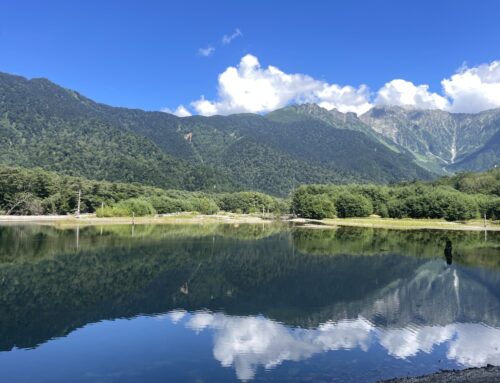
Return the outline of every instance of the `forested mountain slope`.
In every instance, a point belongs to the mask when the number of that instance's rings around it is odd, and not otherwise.
[[[22,77],[0,73],[0,163],[26,167],[37,166],[67,174],[114,181],[139,182],[164,187],[194,190],[223,190],[252,189],[285,196],[295,185],[307,183],[393,182],[418,178],[429,179],[433,175],[416,164],[413,154],[375,131],[354,115],[325,110],[314,105],[304,105],[284,108],[264,116],[252,114],[207,117],[197,116],[181,118],[165,113],[113,107],[97,103],[71,90],[65,89],[45,79],[28,80]]]
[[[172,188],[199,189],[211,189],[215,185],[222,189],[234,189],[234,184],[213,168],[205,167],[177,158],[163,150],[152,141],[102,117],[100,106],[74,92],[63,89],[43,79],[26,81],[24,78],[0,74],[0,164],[30,167],[36,166],[66,174],[113,181],[140,182],[152,185]]]

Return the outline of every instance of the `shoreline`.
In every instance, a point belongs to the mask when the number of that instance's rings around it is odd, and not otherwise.
[[[357,227],[394,229],[401,230],[417,230],[421,229],[442,230],[475,231],[500,231],[500,224],[494,223],[487,221],[486,227],[482,220],[473,220],[462,222],[449,221],[432,219],[412,219],[376,218],[369,217],[365,218],[344,218],[326,219],[319,221],[329,225]]]
[[[444,382],[455,383],[494,383],[499,381],[500,377],[500,367],[496,367],[491,365],[485,367],[473,368],[468,368],[461,370],[453,370],[439,371],[435,373],[416,377],[403,377],[379,381],[376,383],[440,383]]]
[[[205,215],[187,212],[141,217],[107,217],[99,218],[92,214],[83,214],[79,217],[68,215],[14,216],[0,215],[0,225],[11,224],[36,224],[57,226],[96,225],[128,225],[132,224],[139,225],[166,224],[252,224],[291,223],[303,228],[320,229],[333,229],[343,226],[403,230],[419,230],[423,229],[440,230],[481,231],[500,231],[500,225],[489,221],[485,227],[483,221],[477,220],[462,222],[450,222],[442,220],[420,219],[398,219],[373,217],[361,218],[338,218],[318,220],[299,218],[281,218],[270,215],[264,216],[257,214],[222,213],[211,215]]]
[[[266,224],[279,221],[273,218],[262,217],[255,215],[235,214],[231,213],[208,215],[189,213],[176,213],[174,214],[169,214],[140,217],[105,217],[99,218],[92,214],[83,214],[79,217],[70,215],[36,216],[10,216],[0,215],[0,225],[5,224],[36,224],[58,226],[67,226],[86,225],[90,226],[99,225],[136,225],[191,224]]]

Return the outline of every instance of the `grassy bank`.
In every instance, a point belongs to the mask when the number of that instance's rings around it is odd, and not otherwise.
[[[400,229],[430,229],[453,230],[463,230],[476,231],[489,230],[500,231],[500,224],[487,220],[485,226],[483,220],[471,220],[455,222],[437,219],[415,219],[407,218],[403,219],[369,217],[365,218],[342,218],[324,219],[321,222],[327,225],[336,226],[347,226],[364,227],[377,228]]]
[[[137,225],[166,224],[265,224],[280,221],[313,228],[334,228],[340,226],[345,226],[409,230],[424,229],[456,230],[471,231],[500,231],[500,223],[487,221],[485,228],[483,220],[473,220],[456,222],[434,219],[398,219],[373,217],[361,218],[337,218],[318,220],[313,220],[300,218],[292,219],[279,219],[272,215],[252,214],[243,214],[220,212],[218,214],[206,215],[195,213],[184,213],[138,217],[98,217],[94,214],[84,214],[78,217],[67,215],[39,216],[0,216],[0,224],[17,224],[21,223],[34,224],[42,224],[60,226],[91,225],[112,225],[121,224],[128,225],[133,224]]]

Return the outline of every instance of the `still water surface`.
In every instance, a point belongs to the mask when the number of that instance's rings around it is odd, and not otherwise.
[[[397,231],[349,228],[333,230],[308,229],[269,225],[213,225],[169,226],[114,226],[61,229],[39,226],[0,226],[0,382],[280,382],[372,382],[398,376],[419,375],[445,369],[500,364],[500,237],[499,233],[427,231]]]

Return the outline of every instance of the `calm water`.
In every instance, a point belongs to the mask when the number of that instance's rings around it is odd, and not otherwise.
[[[231,382],[235,381],[370,382],[398,376],[419,375],[443,369],[500,364],[500,234],[432,231],[397,231],[362,229],[315,230],[274,226],[213,226],[147,226],[91,227],[74,230],[32,226],[0,226],[0,382]]]

